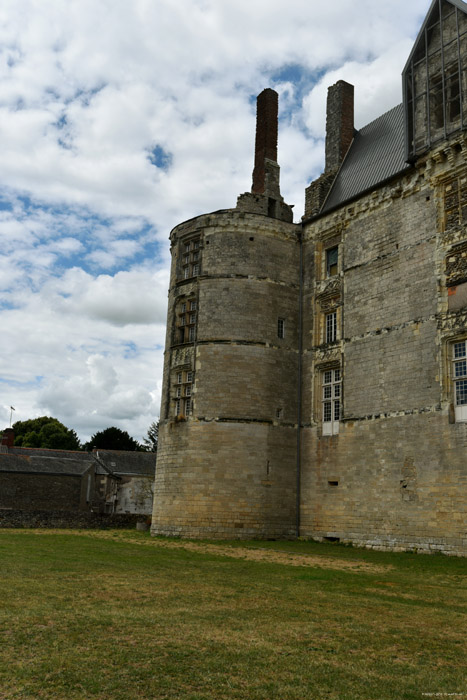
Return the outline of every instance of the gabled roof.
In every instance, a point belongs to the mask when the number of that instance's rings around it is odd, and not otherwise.
[[[357,132],[320,213],[325,213],[402,172],[410,167],[405,160],[404,121],[403,105],[400,104],[384,114]]]
[[[57,456],[46,456],[30,454],[20,454],[11,451],[0,453],[0,472],[8,472],[74,476],[81,476],[87,472],[93,466],[94,462],[93,458],[88,454],[82,453],[86,459]],[[68,454],[76,455],[81,453],[73,452]],[[12,450],[25,448],[10,448]],[[43,453],[46,450],[36,450]]]
[[[13,472],[52,474],[82,475],[93,465],[97,474],[107,474],[119,476],[154,476],[155,470],[156,455],[152,453],[111,450],[96,450],[92,452],[64,450],[56,450],[41,448],[10,447],[0,450],[0,472]]]
[[[124,475],[143,476],[154,476],[155,472],[156,457],[155,453],[134,451],[136,452],[113,450],[107,450],[97,449],[93,452],[99,460],[113,473],[120,476]]]
[[[439,7],[439,0],[432,0],[432,2],[415,41],[411,52],[404,67],[403,73],[404,75],[413,58],[413,57],[419,46],[420,41],[424,41],[424,35],[426,27],[432,23],[432,15],[436,8]],[[467,14],[467,3],[462,0],[440,0],[452,5]]]

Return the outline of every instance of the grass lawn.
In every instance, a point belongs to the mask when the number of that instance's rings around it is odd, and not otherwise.
[[[82,531],[0,530],[1,595],[0,600],[0,699],[127,700],[139,699],[228,700],[395,700],[467,696],[466,660],[467,656],[466,591],[467,560],[437,556],[382,553],[308,542],[194,543],[151,538],[148,534],[134,531]]]

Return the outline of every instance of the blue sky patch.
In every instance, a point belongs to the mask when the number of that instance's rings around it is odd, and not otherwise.
[[[165,151],[158,143],[156,146],[148,151],[148,158],[151,163],[158,168],[164,170],[168,170],[172,162],[172,153]]]

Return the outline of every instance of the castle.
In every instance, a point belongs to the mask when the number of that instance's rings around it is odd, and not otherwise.
[[[384,549],[434,551],[467,556],[467,4],[459,0],[433,0],[403,72],[403,103],[356,132],[353,126],[353,86],[341,80],[328,90],[325,172],[306,189],[305,213],[300,224],[292,223],[292,209],[280,195],[277,156],[277,94],[268,88],[259,95],[252,192],[240,195],[236,207],[199,216],[176,226],[170,234],[172,262],[152,534],[212,538],[291,538],[299,536]]]

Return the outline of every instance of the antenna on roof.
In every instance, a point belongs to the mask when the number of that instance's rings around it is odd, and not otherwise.
[[[12,425],[12,415],[13,411],[17,410],[14,407],[10,406],[10,424],[9,426],[11,429]]]

